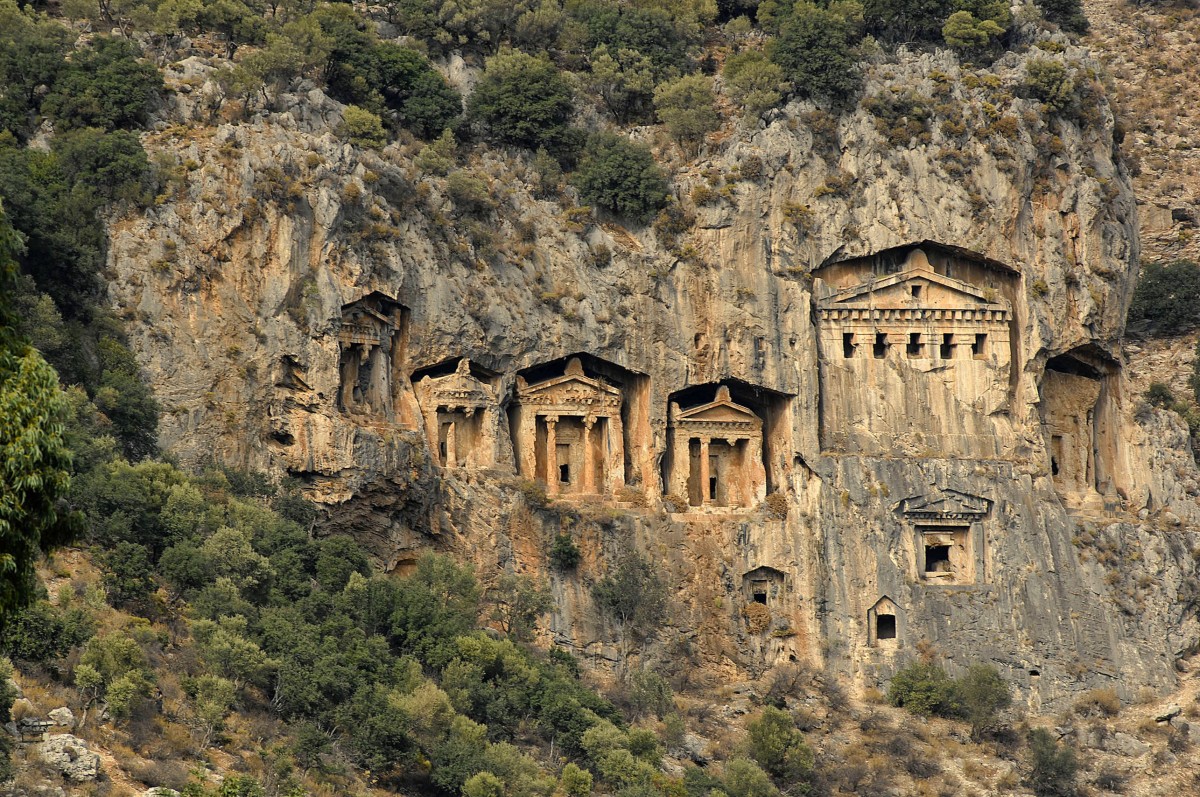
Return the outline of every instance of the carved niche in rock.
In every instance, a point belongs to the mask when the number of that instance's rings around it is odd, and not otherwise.
[[[867,625],[868,643],[869,647],[890,648],[895,648],[899,646],[902,628],[902,615],[898,605],[886,595],[878,600],[867,612]]]
[[[742,578],[743,584],[743,596],[747,603],[757,603],[770,607],[779,605],[783,600],[785,588],[785,574],[780,570],[767,566],[760,566],[745,573]]]
[[[732,401],[728,385],[718,385],[713,401],[682,409],[677,402],[671,401],[668,422],[668,435],[671,452],[667,482],[669,494],[687,497],[690,507],[749,507],[764,499],[766,494],[766,475],[763,459],[763,421],[753,410]]]
[[[1071,508],[1100,508],[1120,505],[1119,495],[1125,488],[1119,464],[1116,393],[1118,386],[1116,363],[1104,353],[1091,347],[1086,347],[1049,359],[1041,382],[1041,417],[1050,460],[1050,469],[1056,489]]]
[[[545,483],[548,494],[613,494],[624,482],[624,455],[621,411],[622,395],[620,390],[601,379],[587,375],[579,358],[575,356],[567,362],[564,374],[531,384],[519,375],[512,410],[512,433],[519,474]]]
[[[497,390],[490,382],[491,375],[473,365],[466,357],[458,359],[453,371],[448,372],[448,366],[425,369],[414,374],[414,388],[421,410],[430,446],[438,463],[445,468],[487,468],[496,465],[496,450],[499,432]]]
[[[898,443],[906,443],[910,455],[1002,456],[997,417],[1008,409],[1014,343],[1011,336],[1013,317],[1010,301],[1003,296],[1013,272],[990,267],[992,261],[972,262],[967,254],[926,243],[924,248],[907,248],[891,257],[865,258],[823,268],[815,290],[821,370],[822,443],[826,449],[851,453],[895,453]],[[938,254],[936,267],[930,262],[925,247]]]
[[[405,424],[413,422],[405,410],[402,393],[407,386],[407,377],[404,370],[407,342],[408,309],[381,292],[374,292],[342,307],[341,324],[338,332],[340,385],[337,404],[342,412],[374,421]]]
[[[982,522],[988,513],[992,502],[988,499],[951,489],[944,489],[933,493],[904,499],[896,507],[914,529],[915,568],[918,581],[930,585],[966,585],[984,582],[985,568],[985,537]]]

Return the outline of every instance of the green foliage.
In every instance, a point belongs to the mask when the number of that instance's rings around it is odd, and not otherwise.
[[[593,596],[599,608],[624,628],[639,634],[646,634],[656,629],[661,622],[666,609],[667,589],[666,585],[650,562],[636,553],[629,553],[622,557],[616,568],[596,583],[593,589]]]
[[[1087,33],[1089,24],[1083,8],[1081,0],[1038,0],[1037,4],[1041,9],[1046,19],[1061,26],[1065,30],[1079,34]]]
[[[866,32],[883,41],[896,44],[918,42],[930,43],[938,41],[943,24],[954,8],[953,0],[864,0],[862,12],[866,25]]]
[[[462,98],[430,64],[424,56],[414,50],[389,43],[381,43],[375,49],[373,60],[377,77],[377,86],[387,106],[396,112],[399,123],[421,138],[429,138],[438,134],[452,125],[462,112]]]
[[[666,203],[668,186],[665,176],[646,147],[634,143],[622,136],[606,133],[600,133],[592,137],[585,148],[575,179],[585,202],[636,222],[645,222]]]
[[[584,0],[571,4],[572,13],[586,29],[586,45],[589,52],[604,44],[610,53],[636,53],[638,58],[644,58],[651,68],[655,82],[686,72],[689,65],[688,53],[699,42],[702,31],[694,9],[685,8],[683,3],[672,9],[652,3],[623,5],[596,0]]]
[[[1011,690],[994,666],[979,663],[970,665],[966,674],[956,680],[955,686],[956,698],[962,713],[972,726],[972,737],[978,740],[995,727],[1001,711],[1012,704]]]
[[[694,150],[702,142],[705,135],[717,129],[721,120],[716,111],[711,79],[697,73],[662,82],[654,91],[654,103],[659,120],[664,123],[673,137],[683,145]]]
[[[1042,797],[1070,797],[1076,793],[1075,782],[1078,766],[1074,750],[1055,741],[1049,732],[1043,728],[1036,728],[1029,733],[1028,742],[1029,746],[1027,763],[1029,768],[1028,783],[1035,793]]]
[[[163,87],[162,79],[157,69],[152,65],[139,61],[137,47],[125,39],[98,37],[92,40],[89,48],[75,51],[69,62],[63,66],[42,105],[43,110],[54,118],[60,129],[94,127],[106,130],[134,128],[144,124]]]
[[[799,787],[790,789],[791,793],[806,790],[814,769],[814,754],[804,741],[791,716],[786,712],[773,707],[766,707],[758,717],[747,725],[748,735],[747,745],[751,757],[779,782],[789,787]]]
[[[579,767],[573,763],[568,763],[564,766],[560,777],[559,784],[562,791],[567,797],[587,797],[592,793],[593,779],[591,773]]]
[[[439,137],[419,151],[414,161],[421,170],[427,173],[442,176],[447,175],[454,166],[457,143],[451,130],[445,129]]]
[[[537,583],[528,577],[506,573],[501,576],[497,585],[488,596],[493,606],[492,618],[509,638],[518,641],[531,641],[538,619],[552,608],[553,603],[547,586]]]
[[[578,564],[582,555],[569,532],[559,532],[551,543],[549,558],[552,567],[559,571],[566,571],[573,570]]]
[[[508,51],[489,58],[482,76],[468,102],[469,117],[483,127],[486,137],[495,143],[513,145],[535,150],[542,146],[555,155],[569,154],[576,148],[579,134],[568,125],[574,110],[572,87],[548,59],[514,51]]]
[[[1149,263],[1143,266],[1130,306],[1128,317],[1130,322],[1145,321],[1152,323],[1157,330],[1167,334],[1193,328],[1200,320],[1200,266],[1192,261],[1183,260],[1167,263]]]
[[[1160,382],[1154,382],[1147,388],[1146,397],[1147,402],[1156,407],[1167,408],[1174,404],[1175,399],[1171,390],[1167,384]]]
[[[667,680],[653,671],[643,669],[634,673],[630,680],[629,699],[634,710],[639,715],[650,713],[661,719],[674,709],[674,694]]]
[[[464,213],[478,215],[483,215],[495,209],[496,204],[492,197],[486,180],[470,172],[463,170],[456,170],[449,173],[446,184],[448,197],[454,202],[457,209]]]
[[[1022,91],[1028,96],[1041,102],[1049,112],[1061,114],[1071,111],[1077,103],[1076,83],[1066,65],[1059,61],[1046,58],[1030,58],[1026,64],[1026,75],[1021,84]]]
[[[381,148],[386,142],[386,135],[380,117],[368,110],[355,105],[347,105],[343,112],[343,118],[338,128],[338,134],[344,139],[356,145],[371,148]]]
[[[599,97],[605,107],[619,123],[624,124],[648,116],[654,88],[654,68],[649,59],[636,50],[624,49],[611,50],[606,44],[599,44],[592,53],[589,62],[591,70],[582,77],[584,87]]]
[[[754,762],[746,759],[736,758],[731,760],[725,765],[724,774],[724,793],[730,797],[779,797],[780,791],[771,780],[768,774]]]
[[[916,662],[898,671],[889,684],[887,698],[892,705],[903,707],[914,713],[922,715],[937,714],[943,716],[954,716],[959,710],[955,685],[940,665],[932,662]]]
[[[870,112],[875,119],[875,125],[878,132],[885,137],[890,144],[897,147],[906,147],[916,138],[927,138],[929,121],[934,117],[934,101],[910,88],[900,89],[895,87],[863,100],[863,107]]]
[[[63,420],[67,405],[54,370],[16,332],[9,296],[16,274],[15,257],[21,249],[21,239],[8,223],[0,204],[0,628],[12,612],[27,603],[33,595],[35,564],[42,551],[66,541],[74,532],[73,517],[58,508],[58,502],[69,490],[70,453],[65,446]]]
[[[977,19],[970,11],[957,11],[948,17],[942,29],[942,36],[949,46],[965,54],[970,54],[984,52],[1007,31],[992,19]]]
[[[754,120],[767,110],[779,104],[783,96],[781,88],[785,83],[783,69],[777,64],[772,62],[765,53],[759,50],[747,50],[731,56],[726,60],[722,74],[731,98],[740,103],[749,118]]]
[[[153,570],[146,546],[127,541],[121,541],[114,547],[101,553],[99,558],[104,570],[104,584],[114,604],[136,610],[143,607],[146,600],[156,587],[153,575]]]
[[[87,641],[94,632],[94,623],[87,612],[77,607],[64,608],[55,606],[46,601],[37,601],[14,614],[0,632],[0,646],[6,654],[18,660],[39,663],[46,663],[66,655],[73,648]]]
[[[0,129],[6,129],[23,138],[30,133],[42,100],[42,87],[51,86],[65,65],[65,55],[69,47],[69,33],[65,27],[28,7],[20,10],[14,0],[1,0],[0,5],[0,85],[5,87],[0,94]]]
[[[859,39],[859,22],[849,4],[834,4],[827,8],[800,0],[782,22],[779,35],[770,50],[771,59],[783,68],[785,76],[800,94],[826,100],[835,105],[845,104],[859,91],[861,79],[853,49]]]
[[[11,708],[17,696],[17,692],[12,681],[14,671],[11,662],[5,658],[0,658],[0,725],[8,723],[11,719]],[[11,760],[11,755],[13,747],[13,739],[7,734],[2,734],[0,738],[0,783],[8,783],[16,773]],[[570,797],[584,797],[584,795],[570,795]]]

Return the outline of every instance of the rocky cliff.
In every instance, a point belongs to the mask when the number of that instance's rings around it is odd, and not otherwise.
[[[589,585],[633,548],[655,561],[672,586],[669,619],[635,654],[664,668],[691,668],[696,683],[752,675],[785,660],[820,663],[873,687],[928,644],[958,667],[983,658],[998,665],[1031,705],[1051,708],[1094,686],[1167,688],[1199,637],[1190,593],[1199,479],[1183,431],[1164,412],[1139,406],[1127,386],[1119,340],[1138,259],[1137,212],[1128,174],[1115,152],[1114,123],[1086,53],[1059,37],[976,73],[945,53],[876,58],[859,108],[838,118],[797,100],[748,129],[731,122],[690,161],[649,128],[635,132],[677,166],[675,209],[652,227],[628,227],[573,205],[571,191],[547,191],[524,153],[476,149],[460,169],[487,184],[487,201],[469,203],[413,160],[419,145],[394,143],[379,151],[354,148],[333,134],[342,108],[317,90],[279,97],[277,110],[229,120],[218,106],[211,64],[194,58],[167,69],[173,96],[146,148],[176,156],[187,177],[152,211],[111,224],[112,301],[130,322],[134,346],[164,406],[159,439],[185,464],[211,458],[299,478],[324,509],[323,530],[355,533],[387,567],[404,569],[420,548],[439,547],[475,561],[485,581],[508,569],[550,578],[556,605],[545,634],[600,666],[619,665],[627,651],[624,631],[596,612]],[[1052,114],[1021,87],[1031,58],[1061,62],[1086,94],[1077,114]],[[551,539],[568,532],[584,553],[577,570],[557,572],[546,558]],[[605,388],[618,396],[614,414],[569,407]],[[456,400],[427,398],[452,373],[471,385]]]

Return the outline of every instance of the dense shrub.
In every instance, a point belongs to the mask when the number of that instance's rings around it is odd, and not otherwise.
[[[585,202],[637,222],[644,222],[666,204],[668,188],[667,180],[648,149],[616,134],[602,133],[592,137],[585,148],[575,180]]]
[[[0,85],[5,87],[0,94],[0,129],[6,129],[24,138],[30,131],[36,114],[41,106],[43,87],[52,86],[66,63],[64,57],[69,47],[69,30],[59,23],[33,11],[30,6],[21,11],[13,0],[1,0],[0,5]]]
[[[1001,711],[1012,704],[1011,690],[994,666],[982,664],[972,664],[965,675],[956,680],[955,685],[956,700],[962,715],[972,724],[972,737],[978,739],[995,728]]]
[[[0,644],[5,654],[17,660],[42,663],[64,656],[74,647],[86,642],[94,632],[94,625],[89,615],[79,607],[59,608],[45,601],[38,601],[18,612],[4,626],[0,636]]]
[[[1143,266],[1129,310],[1129,321],[1150,321],[1160,332],[1169,333],[1191,328],[1200,322],[1200,265],[1192,261],[1183,260],[1167,263],[1149,263]]]
[[[859,70],[853,49],[859,37],[856,23],[838,10],[820,7],[804,0],[798,0],[782,23],[779,36],[770,50],[771,59],[783,68],[786,78],[792,82],[798,93],[827,100],[836,105],[847,103],[857,92],[861,83]]]
[[[563,571],[573,570],[579,563],[581,556],[580,550],[569,533],[564,532],[556,535],[551,544],[549,555],[550,563],[556,570]]]
[[[783,97],[781,89],[785,82],[782,68],[769,60],[766,54],[758,50],[747,50],[731,56],[726,60],[722,73],[731,98],[740,103],[748,116],[753,119],[779,103]]]
[[[778,782],[788,787],[805,784],[812,775],[814,767],[814,754],[804,741],[791,716],[786,712],[774,707],[766,707],[759,716],[747,725],[748,736],[747,743],[750,755],[759,764]]]
[[[693,150],[702,142],[706,134],[718,128],[720,120],[715,108],[715,97],[710,79],[701,74],[692,74],[661,83],[654,91],[654,104],[659,119],[677,141]]]
[[[462,98],[429,63],[425,57],[414,50],[383,42],[375,48],[374,60],[379,89],[387,106],[396,112],[400,124],[422,138],[434,137],[452,125],[462,112]]]
[[[1042,728],[1036,728],[1030,732],[1028,739],[1029,746],[1027,763],[1029,768],[1028,783],[1035,793],[1043,797],[1069,797],[1075,794],[1075,782],[1078,766],[1074,750],[1055,741],[1049,732]]]
[[[338,133],[343,139],[360,146],[371,148],[380,148],[386,143],[386,135],[380,117],[368,110],[355,105],[347,105],[343,112],[343,118],[338,128]]]
[[[1038,0],[1038,5],[1048,21],[1058,24],[1065,30],[1080,34],[1087,32],[1089,24],[1083,9],[1081,0]]]
[[[623,556],[614,570],[596,583],[593,589],[593,596],[598,606],[625,629],[641,634],[649,633],[661,623],[666,608],[667,590],[666,585],[650,562],[636,553],[628,553]]]
[[[139,61],[137,47],[129,41],[104,36],[93,39],[89,48],[75,51],[56,79],[42,106],[61,129],[72,127],[96,127],[110,130],[118,128],[133,128],[143,124],[163,87],[162,79],[155,66]]]
[[[960,711],[954,683],[939,664],[928,662],[916,662],[897,672],[889,684],[888,699],[892,705],[903,707],[915,713],[924,715],[935,714],[951,717]]]
[[[579,134],[570,128],[569,122],[574,110],[572,89],[564,77],[549,60],[510,50],[487,60],[484,72],[469,100],[468,109],[470,117],[482,126],[487,137],[494,142],[524,147],[533,150],[542,147],[555,154],[569,154],[577,145]]]
[[[1065,64],[1057,60],[1045,58],[1031,58],[1026,64],[1026,75],[1021,84],[1021,90],[1027,96],[1042,102],[1046,110],[1052,113],[1063,114],[1071,112],[1078,102],[1075,79]]]
[[[867,0],[863,4],[863,16],[866,22],[866,31],[878,39],[892,43],[935,42],[939,39],[943,24],[955,8],[952,0]]]

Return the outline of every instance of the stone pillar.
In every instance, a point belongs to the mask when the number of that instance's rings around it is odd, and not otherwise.
[[[552,496],[558,493],[559,485],[557,456],[556,425],[559,416],[545,416],[546,430],[546,451],[545,458],[546,466],[547,494]]]
[[[476,462],[476,467],[487,468],[495,466],[498,460],[497,451],[499,428],[497,421],[497,411],[491,407],[487,407],[482,410],[479,439],[477,447]]]
[[[603,491],[610,495],[614,494],[626,484],[623,427],[619,412],[604,419],[605,436],[601,439],[605,449],[602,453],[604,457],[604,482]]]
[[[595,474],[595,453],[592,449],[592,430],[596,420],[593,416],[586,416],[583,422],[583,434],[582,443],[584,455],[582,473],[581,493],[596,493],[603,491],[596,486]]]
[[[456,422],[452,421],[447,425],[446,444],[446,458],[445,467],[450,468],[457,467],[458,463],[457,461]]]
[[[341,403],[343,411],[350,412],[354,410],[355,404],[353,396],[354,389],[358,379],[359,357],[356,344],[346,344],[341,349],[341,367],[340,371],[341,389]]]
[[[707,505],[711,503],[713,499],[709,489],[710,471],[709,464],[709,447],[710,439],[707,437],[700,437],[699,466],[699,474],[701,497],[701,505]]]

